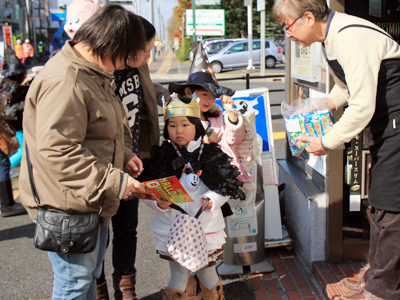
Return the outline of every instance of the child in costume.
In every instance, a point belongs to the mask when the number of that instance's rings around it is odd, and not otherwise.
[[[244,183],[243,189],[248,191],[255,190],[254,178],[239,160],[233,148],[240,143],[246,138],[246,133],[243,116],[236,111],[233,107],[234,103],[231,97],[235,92],[235,90],[225,87],[219,85],[210,66],[206,55],[200,43],[189,73],[190,73],[186,84],[181,84],[171,83],[169,86],[169,92],[189,96],[195,93],[200,100],[201,120],[205,128],[211,125],[213,130],[207,134],[206,142],[218,142],[222,150],[232,158],[232,162],[240,171],[238,179]],[[215,104],[216,98],[220,98],[223,106],[227,113],[224,118],[221,107]]]
[[[194,99],[184,96],[180,98],[173,94],[171,102],[164,108],[164,115],[165,121],[164,134],[165,140],[161,146],[152,146],[151,157],[143,160],[144,169],[138,180],[144,181],[166,177],[175,175],[194,202],[176,204],[194,217],[206,198],[210,200],[200,218],[206,236],[209,264],[195,273],[199,278],[203,299],[224,299],[221,280],[216,271],[216,261],[222,258],[226,235],[224,231],[225,224],[221,208],[230,197],[244,199],[245,195],[239,187],[243,184],[237,178],[239,170],[230,163],[230,158],[214,143],[206,144],[203,139],[205,132],[200,120],[200,107],[193,94]],[[178,299],[175,297],[188,298],[185,289],[191,271],[182,266],[169,255],[167,247],[167,238],[175,216],[181,214],[178,210],[169,208],[170,203],[162,201],[144,200],[148,205],[157,210],[151,232],[155,247],[161,258],[169,260],[170,264],[171,276],[168,286],[162,290],[164,299]]]

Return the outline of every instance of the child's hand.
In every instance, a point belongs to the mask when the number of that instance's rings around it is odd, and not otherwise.
[[[222,105],[223,106],[225,110],[230,111],[234,106],[234,102],[232,98],[228,96],[224,95],[223,94],[220,98]]]
[[[165,209],[169,208],[169,207],[171,203],[169,202],[164,201],[160,200],[157,200],[157,204],[160,208]]]
[[[205,210],[210,209],[213,207],[213,201],[209,198],[205,196],[204,195],[201,199],[201,203],[203,204],[205,200],[209,200],[209,201],[206,207],[205,206]]]
[[[142,173],[143,166],[142,162],[138,156],[135,156],[128,162],[125,168],[125,171],[129,173],[131,176],[135,178],[140,175],[141,171]]]
[[[211,131],[211,134],[209,136],[207,135],[204,136],[204,142],[208,144],[214,142],[214,143],[218,143],[220,142],[222,138],[222,134],[220,134],[220,129],[216,129],[218,130],[216,132],[213,128]]]
[[[222,104],[225,110],[227,111],[229,120],[230,122],[235,123],[238,121],[238,117],[236,113],[232,112],[232,110],[234,106],[234,102],[232,98],[228,96],[224,95],[223,94],[220,98]]]

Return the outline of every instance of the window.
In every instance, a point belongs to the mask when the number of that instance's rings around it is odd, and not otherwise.
[[[237,44],[231,47],[230,50],[231,53],[239,52],[247,50],[247,43],[239,43],[241,44]]]
[[[265,44],[265,48],[270,48],[270,45],[268,41],[266,41]]]
[[[261,43],[259,42],[253,42],[253,50],[257,50],[261,49]]]

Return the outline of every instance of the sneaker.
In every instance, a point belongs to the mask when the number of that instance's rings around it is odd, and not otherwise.
[[[336,297],[333,299],[338,300],[386,300],[383,298],[381,298],[372,294],[366,290],[364,289],[361,290],[354,294],[346,296],[341,296],[337,298]]]
[[[363,277],[359,280],[349,278],[345,278],[340,281],[341,289],[349,295],[354,294],[358,292],[363,289],[365,285],[364,279]]]
[[[6,206],[2,205],[1,208],[1,215],[4,217],[14,216],[16,215],[27,214],[27,212],[25,208],[19,203],[15,203],[15,204],[10,206]]]

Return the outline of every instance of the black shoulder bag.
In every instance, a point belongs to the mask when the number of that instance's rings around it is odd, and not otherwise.
[[[38,212],[34,238],[34,246],[41,250],[53,252],[82,254],[91,252],[95,249],[97,242],[100,223],[100,214],[102,210],[105,198],[104,194],[99,212],[70,214],[49,210],[45,207],[39,206],[40,202],[33,179],[32,167],[29,156],[27,145],[25,145],[27,164],[30,183],[33,196],[38,208]],[[114,140],[114,151],[112,160],[112,164],[114,164],[116,145]]]

